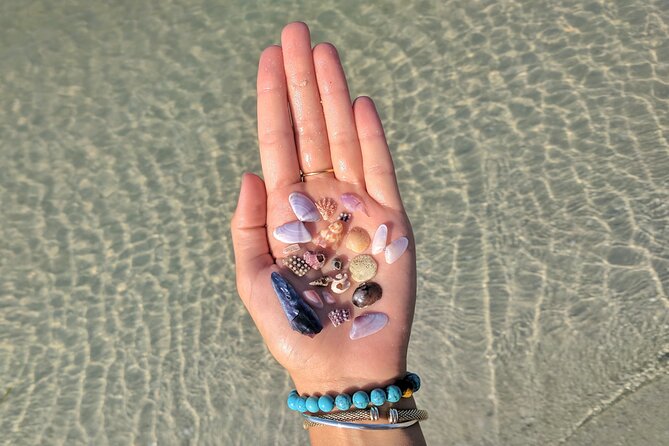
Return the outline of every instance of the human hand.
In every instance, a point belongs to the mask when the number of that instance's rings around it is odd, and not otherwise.
[[[257,83],[258,103],[258,135],[264,181],[252,174],[243,175],[238,204],[232,222],[238,292],[274,357],[288,370],[300,393],[340,392],[350,388],[389,384],[406,371],[406,355],[414,309],[416,278],[414,242],[410,224],[401,202],[392,161],[379,117],[371,99],[359,96],[352,105],[343,70],[336,50],[331,44],[318,44],[312,51],[309,30],[304,23],[291,23],[283,29],[280,46],[271,46],[265,49],[260,58]],[[292,330],[283,312],[270,280],[270,273],[284,269],[281,262],[285,245],[272,236],[274,228],[295,219],[287,197],[296,190],[315,200],[325,197],[338,198],[344,193],[354,193],[361,197],[369,215],[357,211],[348,227],[361,226],[372,238],[380,223],[388,226],[388,243],[402,236],[409,238],[409,249],[395,262],[387,265],[382,254],[374,256],[379,268],[374,279],[383,289],[383,298],[364,310],[351,306],[350,297],[357,284],[353,283],[345,294],[333,294],[337,302],[336,308],[349,307],[352,318],[369,311],[386,313],[390,322],[380,331],[365,338],[353,340],[349,338],[350,321],[338,327],[331,325],[327,315],[331,305],[315,310],[324,328],[312,338]],[[281,273],[300,293],[309,287],[307,278],[297,278],[288,270]],[[306,224],[313,236],[328,223],[322,221]],[[342,244],[336,252],[351,260],[356,254]],[[301,183],[300,170],[306,173],[330,170],[334,172],[308,176]]]

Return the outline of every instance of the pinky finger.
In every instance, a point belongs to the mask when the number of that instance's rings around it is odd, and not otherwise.
[[[402,203],[396,179],[394,167],[381,122],[373,102],[369,97],[362,96],[357,98],[353,105],[354,116],[361,148],[366,189],[370,196],[382,205],[397,210],[403,210]]]

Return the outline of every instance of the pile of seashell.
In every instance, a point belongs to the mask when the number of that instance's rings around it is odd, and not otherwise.
[[[351,288],[351,281],[359,283],[351,295],[351,303],[358,308],[366,308],[380,300],[382,296],[382,288],[378,283],[370,281],[377,275],[378,263],[373,257],[383,252],[386,264],[393,264],[408,248],[408,237],[402,236],[387,245],[388,227],[384,224],[379,225],[372,238],[364,227],[356,226],[348,227],[353,220],[354,213],[369,214],[364,202],[358,195],[351,193],[342,194],[340,200],[346,212],[337,213],[338,202],[330,197],[321,198],[315,202],[301,192],[294,192],[287,198],[297,220],[288,222],[274,229],[273,235],[278,241],[288,244],[283,250],[282,264],[297,277],[307,277],[309,285],[317,288],[305,290],[301,297],[288,281],[277,273],[272,274],[272,284],[293,329],[310,336],[322,331],[322,324],[313,308],[322,309],[327,305],[337,305],[337,300],[330,292],[341,296]],[[366,312],[354,318],[349,335],[350,339],[359,339],[377,332],[388,323],[388,315],[378,312]],[[328,316],[333,325],[337,327],[350,320],[354,309],[340,305],[329,311]],[[343,240],[347,249],[355,254],[345,269],[345,257],[336,253]],[[313,237],[305,224],[318,222],[322,220],[328,223]],[[334,251],[333,257],[328,261],[326,250]],[[303,248],[300,244],[312,244],[316,246]],[[364,253],[371,247],[371,254]],[[322,298],[316,289],[321,289]]]

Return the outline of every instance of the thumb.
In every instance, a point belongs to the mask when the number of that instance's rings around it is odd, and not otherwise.
[[[231,221],[231,230],[234,250],[238,291],[248,309],[248,305],[253,282],[259,273],[275,262],[270,254],[266,230],[267,208],[267,196],[264,183],[257,175],[246,173],[242,177],[237,207]]]

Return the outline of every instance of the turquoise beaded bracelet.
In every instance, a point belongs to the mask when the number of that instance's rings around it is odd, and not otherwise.
[[[337,395],[335,399],[328,395],[316,396],[300,396],[296,390],[292,390],[289,394],[287,400],[287,404],[290,409],[303,413],[308,412],[312,413],[325,412],[331,412],[335,407],[340,411],[348,411],[353,406],[358,409],[364,409],[368,407],[370,403],[374,406],[382,406],[385,402],[394,403],[398,402],[402,397],[409,398],[412,394],[420,389],[421,382],[419,376],[414,373],[408,373],[402,378],[384,389],[380,388],[373,389],[369,394],[362,390],[358,390],[351,396],[344,393]]]

